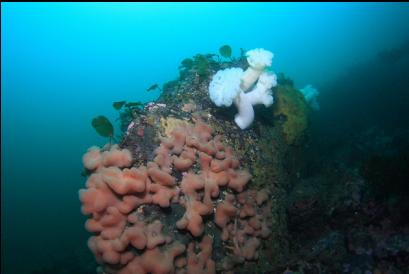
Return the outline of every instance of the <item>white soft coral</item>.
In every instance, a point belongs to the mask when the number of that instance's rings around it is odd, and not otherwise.
[[[254,111],[253,106],[259,104],[263,104],[267,107],[271,106],[274,102],[272,95],[271,88],[277,85],[277,79],[275,74],[271,74],[264,72],[260,76],[258,81],[254,89],[248,93],[240,92],[239,96],[235,100],[235,104],[238,109],[238,113],[235,117],[235,121],[238,126],[242,129],[244,129],[251,125],[254,119]]]

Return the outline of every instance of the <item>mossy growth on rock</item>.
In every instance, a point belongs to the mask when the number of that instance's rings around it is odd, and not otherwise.
[[[303,96],[300,92],[289,85],[278,85],[274,91],[274,97],[275,101],[273,107],[274,119],[281,128],[284,137],[288,145],[299,145],[303,140],[305,136],[305,133],[308,127],[308,118],[310,111],[308,105]]]

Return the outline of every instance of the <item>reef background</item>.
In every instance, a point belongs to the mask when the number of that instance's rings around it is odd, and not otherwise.
[[[269,149],[285,150],[277,165],[287,185],[289,201],[289,226],[294,246],[298,243],[306,248],[317,243],[325,231],[312,231],[310,243],[297,238],[311,227],[312,216],[323,216],[317,208],[329,209],[331,220],[344,220],[338,215],[331,215],[341,202],[335,194],[352,193],[340,183],[340,170],[351,178],[342,182],[354,181],[352,187],[379,177],[370,170],[384,170],[388,176],[375,187],[378,193],[385,193],[384,181],[397,174],[403,176],[393,177],[393,182],[404,182],[407,159],[408,125],[404,117],[408,117],[408,51],[405,45],[409,31],[409,6],[405,4],[373,4],[369,3],[333,4],[128,4],[23,4],[1,3],[2,41],[1,49],[2,84],[1,177],[2,218],[1,249],[2,273],[27,273],[44,268],[57,273],[80,259],[81,272],[96,268],[85,244],[89,234],[82,228],[85,218],[80,214],[77,190],[86,182],[82,175],[81,156],[91,144],[103,145],[107,140],[97,135],[90,124],[92,118],[102,113],[114,121],[118,116],[111,102],[123,100],[149,102],[161,96],[161,91],[145,92],[154,83],[164,84],[179,77],[178,67],[183,59],[199,53],[216,53],[220,46],[227,43],[233,48],[233,55],[238,58],[241,48],[263,47],[274,52],[273,71],[284,73],[294,80],[296,89],[312,82],[320,91],[321,112],[313,114],[308,141],[297,147],[290,146],[261,130],[257,136],[245,139],[245,144],[265,140]],[[399,183],[385,195],[378,196],[375,204],[382,213],[388,207],[394,209],[376,216],[375,220],[384,219],[390,212],[405,213],[405,208],[384,203],[384,197],[392,197],[403,188]],[[339,234],[330,234],[325,244],[343,242]],[[397,217],[390,220],[398,230],[406,225]],[[313,194],[300,197],[294,194],[306,186],[316,186],[301,192]],[[346,208],[346,216],[367,204],[358,203],[354,209]],[[179,79],[189,85],[195,84],[194,78]],[[197,90],[206,95],[205,81]],[[259,123],[264,123],[262,112],[258,112]],[[299,265],[299,257],[295,256],[294,267]],[[330,197],[316,203],[316,197]],[[292,200],[302,203],[293,208]],[[185,95],[195,95],[186,88]],[[314,256],[304,259],[310,264]],[[307,209],[301,215],[298,208]],[[70,273],[80,273],[77,268]],[[116,121],[116,132],[120,131]]]

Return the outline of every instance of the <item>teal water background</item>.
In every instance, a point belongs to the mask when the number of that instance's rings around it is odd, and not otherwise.
[[[102,114],[115,121],[117,113],[112,107],[112,102],[123,100],[148,102],[158,97],[160,91],[148,92],[144,91],[154,83],[162,84],[178,77],[178,65],[185,58],[200,53],[217,53],[219,47],[228,43],[233,49],[233,55],[238,56],[240,48],[249,49],[261,47],[274,52],[273,70],[285,73],[294,79],[298,88],[311,84],[318,86],[332,79],[353,65],[367,60],[383,49],[397,47],[409,37],[409,5],[405,3],[182,3],[177,4],[167,3],[1,3],[1,262],[3,274],[26,273],[47,264],[51,257],[74,251],[86,244],[87,234],[83,226],[85,218],[81,215],[77,192],[86,182],[80,175],[82,169],[81,156],[90,145],[104,145],[106,140],[96,134],[90,123],[94,116]]]

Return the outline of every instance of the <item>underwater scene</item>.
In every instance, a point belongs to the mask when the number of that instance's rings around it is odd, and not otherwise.
[[[213,273],[308,274],[335,273],[368,274],[409,274],[409,3],[75,3],[21,3],[1,2],[1,274],[209,274]]]

